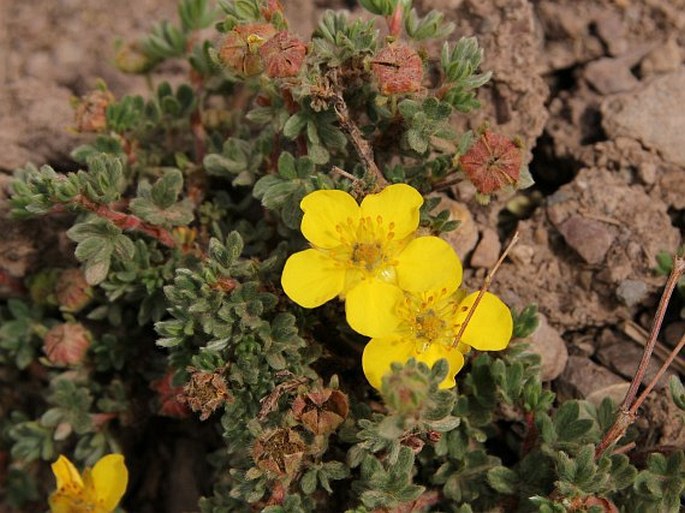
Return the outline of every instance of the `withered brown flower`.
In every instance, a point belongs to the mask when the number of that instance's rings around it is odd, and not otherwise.
[[[300,468],[306,447],[305,443],[297,432],[289,428],[279,428],[263,433],[255,442],[252,449],[252,456],[258,468],[279,477],[294,476]]]
[[[231,31],[227,33],[219,49],[219,59],[231,70],[241,75],[252,76],[261,73],[263,69],[263,63],[258,49],[276,34],[274,25],[262,23],[252,23],[237,26]]]
[[[349,411],[348,397],[337,389],[324,389],[313,391],[296,397],[292,405],[292,411],[295,419],[302,423],[309,431],[316,435],[326,434],[334,431],[343,423],[347,416]]]
[[[204,421],[215,411],[224,404],[232,402],[234,399],[229,390],[226,381],[220,372],[208,372],[190,368],[188,370],[191,372],[189,381],[184,385],[184,397],[188,405],[193,411],[201,413],[200,420]]]
[[[305,43],[286,31],[281,31],[265,43],[258,49],[264,65],[265,72],[269,77],[276,78],[283,78],[297,75],[303,64],[307,51],[307,47]]]
[[[86,282],[85,275],[81,269],[77,268],[70,268],[61,272],[57,279],[55,286],[55,297],[62,310],[74,313],[78,312],[88,305],[92,299],[93,295],[93,288]]]
[[[486,129],[481,136],[459,160],[461,167],[480,194],[490,194],[508,185],[513,185],[518,181],[522,165],[522,152],[511,140],[504,136]]]
[[[375,56],[371,66],[379,86],[380,92],[384,95],[398,94],[415,92],[420,89],[423,77],[423,65],[420,55],[411,47],[402,43],[392,43],[384,48]]]
[[[107,107],[116,100],[110,91],[106,90],[95,90],[82,97],[76,106],[75,113],[75,129],[79,132],[89,133],[90,132],[101,132],[105,130],[107,124],[106,117],[106,113]]]

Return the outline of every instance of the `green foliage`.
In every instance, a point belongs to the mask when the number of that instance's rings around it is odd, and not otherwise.
[[[445,75],[446,86],[449,88],[443,99],[459,111],[466,112],[479,107],[479,103],[475,97],[475,90],[488,82],[491,77],[491,72],[476,73],[482,59],[482,51],[478,46],[476,38],[461,38],[451,50],[448,42],[443,45],[441,57],[441,65]]]

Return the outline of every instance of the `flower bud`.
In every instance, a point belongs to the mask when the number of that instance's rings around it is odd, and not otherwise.
[[[81,363],[84,359],[88,349],[91,345],[92,337],[91,333],[80,323],[62,323],[54,326],[43,336],[43,350],[52,364],[60,366],[76,365]]]
[[[145,54],[137,43],[130,44],[123,44],[117,48],[115,56],[115,65],[121,72],[134,74],[144,73],[150,70],[154,64]]]
[[[252,458],[260,469],[277,477],[291,477],[295,475],[301,466],[306,446],[299,434],[292,429],[280,428],[263,433],[255,442],[252,449]]]
[[[423,76],[423,63],[418,53],[408,45],[401,43],[392,43],[381,50],[372,61],[372,70],[377,81],[381,94],[387,95],[417,92],[421,87]]]
[[[78,312],[88,305],[92,299],[93,295],[93,288],[87,283],[83,271],[79,268],[71,268],[61,272],[55,285],[55,296],[58,303],[63,311],[74,313]]]
[[[307,50],[306,44],[287,31],[281,31],[260,47],[259,53],[263,62],[266,74],[272,78],[283,78],[297,75],[303,64]]]
[[[262,59],[259,53],[259,48],[276,34],[276,29],[272,24],[252,23],[237,26],[231,31],[226,34],[219,50],[219,58],[229,69],[242,76],[252,76],[261,73],[263,69]]]
[[[267,0],[261,3],[260,8],[260,12],[267,21],[271,21],[273,17],[277,14],[283,16],[283,6],[279,0]]]
[[[515,185],[519,178],[522,165],[522,152],[511,140],[504,136],[486,129],[481,136],[459,160],[460,166],[479,193],[486,195],[497,191],[508,185]]]
[[[190,368],[190,379],[183,388],[185,401],[193,411],[201,413],[200,420],[204,421],[215,411],[221,406],[228,402],[233,402],[234,398],[230,393],[226,382],[222,375],[218,372],[208,372]]]
[[[334,431],[343,423],[347,416],[349,411],[348,397],[337,389],[324,389],[312,391],[306,394],[297,396],[292,405],[292,411],[295,419],[302,423],[309,431],[316,435],[328,434]]]

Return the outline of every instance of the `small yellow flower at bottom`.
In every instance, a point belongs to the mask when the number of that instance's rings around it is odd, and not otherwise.
[[[112,513],[117,506],[124,494],[128,483],[128,471],[125,465],[123,456],[118,454],[111,454],[105,456],[98,461],[92,469],[86,468],[81,475],[68,458],[62,455],[51,465],[57,484],[57,489],[49,496],[49,504],[52,513]]]

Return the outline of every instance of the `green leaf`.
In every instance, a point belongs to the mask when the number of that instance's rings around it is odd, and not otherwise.
[[[166,209],[170,207],[175,203],[177,198],[183,187],[183,176],[180,170],[173,168],[167,168],[162,176],[152,187],[150,193],[150,197],[154,204],[161,209]]]
[[[308,119],[305,115],[300,112],[297,112],[290,117],[286,122],[283,128],[283,135],[287,138],[293,140],[300,134],[307,124]]]
[[[515,495],[519,488],[519,476],[513,471],[503,466],[499,466],[489,469],[487,475],[487,479],[490,486],[498,492],[507,495]]]

